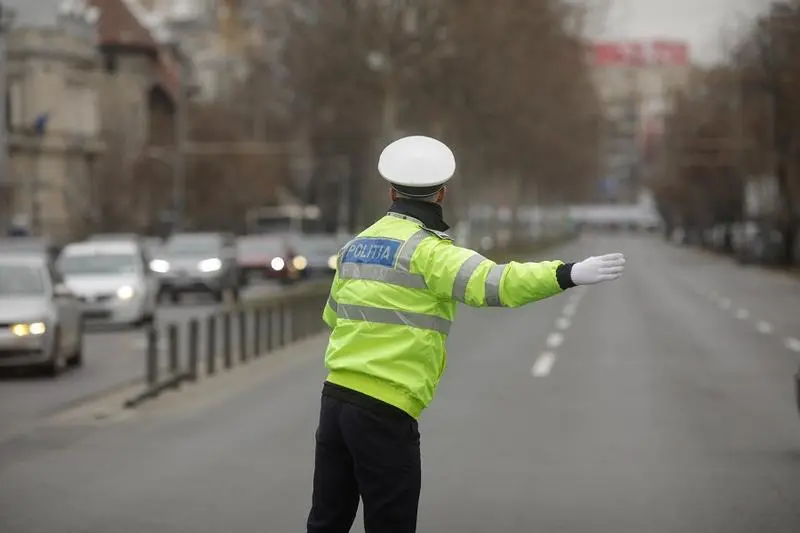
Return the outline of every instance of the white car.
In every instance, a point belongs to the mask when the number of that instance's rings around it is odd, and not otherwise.
[[[83,315],[86,323],[139,326],[151,322],[155,316],[159,286],[158,280],[148,267],[147,257],[142,245],[132,241],[88,241],[67,245],[61,252],[57,265],[66,285],[83,303]]]
[[[59,283],[58,276],[47,259],[33,255],[24,255],[0,254],[0,367],[43,367],[50,375],[56,375],[68,365],[79,366],[82,362],[83,325],[80,304],[63,284]]]

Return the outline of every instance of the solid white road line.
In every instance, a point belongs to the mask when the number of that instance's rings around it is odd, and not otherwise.
[[[749,311],[746,309],[740,309],[742,308],[738,309],[736,314],[736,318],[742,320],[746,320],[749,316]]]
[[[785,339],[785,344],[788,349],[795,352],[800,352],[800,340],[797,339],[793,337],[790,337]]]
[[[763,334],[768,334],[772,333],[773,329],[772,325],[769,323],[765,321],[759,321],[756,326],[757,330],[758,331]]]
[[[564,340],[564,336],[560,333],[554,333],[549,334],[546,340],[546,344],[548,348],[557,348],[562,344]]]
[[[561,330],[565,330],[569,328],[571,324],[570,320],[568,318],[564,317],[559,317],[556,321],[556,327]]]
[[[531,370],[532,375],[535,377],[545,377],[550,374],[551,371],[555,362],[556,357],[554,353],[550,352],[544,352],[538,357]]]

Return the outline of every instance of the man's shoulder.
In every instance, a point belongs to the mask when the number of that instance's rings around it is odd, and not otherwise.
[[[429,228],[423,226],[422,229],[441,240],[450,241],[452,242],[454,239],[450,235],[445,232],[439,231]]]

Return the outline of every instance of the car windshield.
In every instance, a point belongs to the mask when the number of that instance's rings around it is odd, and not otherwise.
[[[44,278],[41,268],[28,265],[6,265],[0,264],[0,297],[39,296],[44,294],[46,289]]]
[[[64,275],[104,275],[127,274],[136,272],[136,262],[134,254],[104,253],[98,253],[96,254],[71,254],[63,256],[59,259],[58,264],[60,272]]]
[[[176,238],[169,241],[159,249],[160,252],[168,255],[187,256],[210,256],[219,255],[221,248],[221,243],[219,239],[198,237],[196,238],[187,237],[183,238]]]
[[[240,239],[237,244],[237,251],[239,255],[251,256],[256,255],[273,256],[280,255],[284,252],[283,239],[275,238],[248,238],[244,239]]]

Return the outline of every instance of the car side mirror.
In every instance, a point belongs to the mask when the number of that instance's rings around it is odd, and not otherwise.
[[[63,283],[57,283],[54,288],[54,296],[57,298],[68,298],[73,297],[72,291]]]

